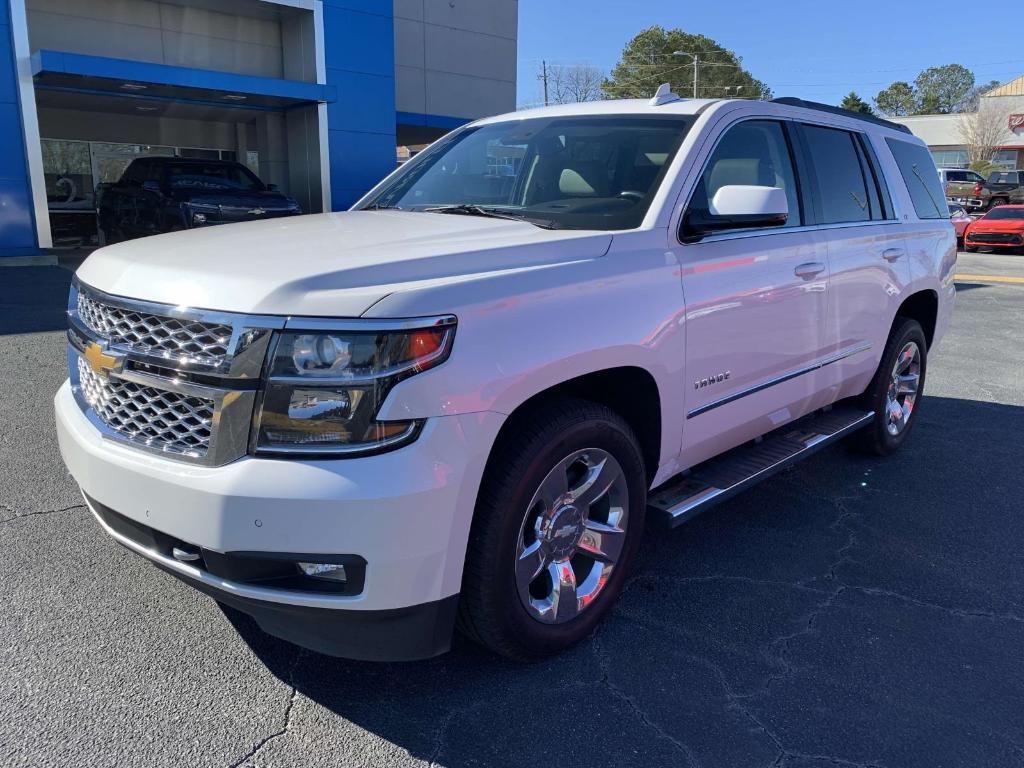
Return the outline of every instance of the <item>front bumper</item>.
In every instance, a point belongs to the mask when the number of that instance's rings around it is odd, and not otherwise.
[[[1024,239],[1020,239],[1016,242],[985,242],[972,239],[968,234],[965,239],[965,245],[977,248],[1008,249],[1014,250],[1024,248]]]
[[[396,616],[412,617],[409,629],[422,634],[423,614],[448,625],[429,634],[450,636],[452,611],[460,587],[466,543],[483,466],[504,417],[490,412],[430,419],[416,443],[386,454],[345,460],[301,461],[245,457],[222,467],[202,467],[155,455],[104,438],[82,412],[66,382],[55,397],[58,439],[64,462],[95,510],[99,504],[132,521],[202,549],[220,553],[293,553],[359,556],[367,562],[362,592],[344,595],[270,588],[225,579],[178,561],[120,535],[101,519],[105,529],[128,547],[205,592],[252,615],[268,632],[318,650],[368,659],[367,654],[325,642],[336,634],[324,631],[325,625],[358,623],[364,636],[374,625],[394,627]],[[432,640],[427,646],[434,652],[445,650]],[[306,625],[321,629],[312,633],[297,628]]]

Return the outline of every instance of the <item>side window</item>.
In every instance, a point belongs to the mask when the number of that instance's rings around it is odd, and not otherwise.
[[[821,224],[846,223],[872,220],[871,201],[858,146],[854,135],[848,131],[804,124],[804,134],[813,167],[812,172],[817,182],[821,206]],[[938,185],[938,175],[933,170],[932,174]]]
[[[721,187],[729,185],[747,185],[776,187],[785,190],[788,202],[789,214],[785,227],[800,226],[804,223],[791,154],[782,124],[775,121],[750,120],[742,122],[728,129],[713,152],[695,189],[689,205],[690,210],[700,213],[708,213],[710,201]]]
[[[914,208],[920,219],[943,219],[949,216],[943,189],[938,180],[932,156],[925,146],[887,137],[887,142],[909,191]]]

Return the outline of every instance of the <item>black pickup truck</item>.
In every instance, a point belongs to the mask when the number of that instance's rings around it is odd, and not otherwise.
[[[99,186],[97,203],[99,225],[107,243],[198,227],[276,217],[297,215],[302,212],[296,201],[278,191],[275,185],[266,185],[246,167],[236,162],[213,160],[196,160],[168,157],[144,157],[133,160],[117,183]]]
[[[983,208],[987,209],[1006,204],[1017,204],[1024,203],[1024,171],[1013,170],[1015,171],[1000,171],[991,173],[985,183],[981,186],[980,197]]]

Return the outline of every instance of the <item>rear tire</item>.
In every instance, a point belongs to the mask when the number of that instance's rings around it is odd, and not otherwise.
[[[868,426],[854,434],[851,441],[855,447],[867,453],[879,456],[887,456],[899,449],[907,438],[915,422],[924,388],[927,364],[927,341],[920,324],[914,319],[897,317],[884,350],[876,373],[860,400],[861,408],[874,411],[874,417]]]
[[[643,536],[647,485],[644,464],[636,436],[623,418],[603,405],[576,398],[561,398],[541,404],[522,416],[501,436],[488,462],[478,498],[467,550],[458,620],[460,632],[497,653],[518,660],[530,660],[558,653],[589,635],[616,601]]]
[[[1005,198],[993,198],[990,203],[989,210],[1003,205],[1007,205],[1009,201]]]

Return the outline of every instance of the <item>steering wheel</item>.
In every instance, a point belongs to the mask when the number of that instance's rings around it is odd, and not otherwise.
[[[645,195],[643,192],[632,190],[621,190],[618,196],[620,197],[638,202],[644,199]]]

